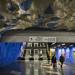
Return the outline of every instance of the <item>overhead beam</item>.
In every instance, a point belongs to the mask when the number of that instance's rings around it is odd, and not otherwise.
[[[16,30],[18,31],[10,31],[3,33],[1,40],[3,42],[25,42],[23,41],[28,42],[29,42],[29,37],[32,36],[37,36],[46,37],[44,36],[49,37],[56,37],[56,42],[64,42],[69,43],[67,42],[75,43],[75,33],[73,32],[60,32],[46,31],[28,31],[20,30],[22,31]]]

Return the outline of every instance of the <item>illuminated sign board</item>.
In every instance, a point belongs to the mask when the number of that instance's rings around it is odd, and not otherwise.
[[[52,37],[44,36],[30,36],[29,38],[29,42],[56,42],[56,37]]]

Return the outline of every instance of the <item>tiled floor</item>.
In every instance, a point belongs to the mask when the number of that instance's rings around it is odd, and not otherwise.
[[[63,69],[60,68],[60,64],[59,66],[58,64],[56,69],[51,68],[53,67],[48,64],[47,65],[47,61],[18,61],[18,62],[10,64],[10,65],[4,68],[0,68],[0,75],[75,75],[75,65],[71,64],[73,65],[68,65],[64,64]]]

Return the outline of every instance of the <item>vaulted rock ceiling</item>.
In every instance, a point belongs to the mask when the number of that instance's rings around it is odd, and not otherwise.
[[[45,25],[51,22],[50,20],[52,20],[49,18],[55,17],[53,16],[58,17],[61,19],[59,20],[58,21],[57,25],[56,25],[52,28],[55,28],[52,30],[58,30],[65,29],[70,31],[71,30],[75,30],[75,20],[74,22],[75,18],[75,3],[74,5],[75,1],[75,0],[32,0],[32,4],[30,8],[26,11],[25,10],[26,15],[27,13],[30,14],[31,14],[31,16],[21,15],[20,17],[20,21],[17,21],[16,26],[16,28],[25,28],[23,29],[30,27],[32,27],[34,22],[35,22],[35,19],[38,18],[38,15],[43,15],[41,16],[48,15],[44,13],[45,11],[48,7],[50,5],[54,12],[55,13],[51,14],[44,19],[42,20],[43,26],[41,27],[45,27],[48,28],[51,26],[47,27],[49,26]],[[18,6],[19,8],[18,3],[20,3],[25,0],[12,0],[12,2],[13,2],[18,5],[16,7],[15,13],[10,12],[12,13],[10,13],[7,9],[7,3],[11,1],[11,0],[0,0],[0,13],[2,14],[9,19],[12,19],[10,18],[17,16],[15,17],[19,16],[18,12],[20,9],[19,10]],[[49,9],[48,11],[50,11]]]

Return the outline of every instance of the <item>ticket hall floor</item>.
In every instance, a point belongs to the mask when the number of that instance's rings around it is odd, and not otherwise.
[[[67,64],[69,63],[64,63],[63,67],[61,70],[60,65],[58,62],[57,67],[56,69],[52,69],[54,68],[49,64],[48,64],[47,60],[41,60],[43,61],[36,60],[32,61],[34,60],[22,60],[20,61],[16,61],[16,62],[9,65],[3,68],[0,68],[0,75],[75,75],[75,64],[69,64],[71,63]]]

